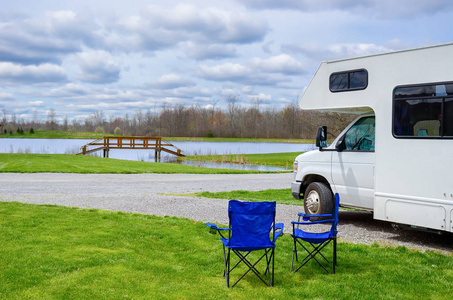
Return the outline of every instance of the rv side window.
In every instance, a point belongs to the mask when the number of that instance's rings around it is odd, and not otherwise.
[[[393,100],[393,133],[395,137],[432,138],[453,138],[453,83],[443,83],[441,84],[429,84],[413,86],[398,87],[394,89]]]
[[[357,121],[348,131],[345,135],[344,141],[345,143],[345,150],[354,151],[375,151],[375,116],[371,117],[365,117]]]
[[[366,88],[368,84],[368,72],[363,69],[361,70],[355,70],[351,71],[339,72],[331,74],[329,87],[331,92],[337,92],[357,90],[362,90]]]

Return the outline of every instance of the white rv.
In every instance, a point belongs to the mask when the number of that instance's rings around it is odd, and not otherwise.
[[[291,185],[293,197],[304,200],[305,211],[312,214],[329,213],[333,204],[332,193],[340,193],[340,206],[373,210],[374,218],[413,227],[453,232],[453,44],[448,44],[322,63],[299,101],[301,109],[351,112],[361,114],[329,146],[325,145],[327,132],[323,125],[318,129],[317,142],[319,149],[298,155],[294,163],[295,178]]]

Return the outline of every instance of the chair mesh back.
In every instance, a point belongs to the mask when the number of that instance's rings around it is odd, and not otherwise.
[[[229,203],[230,228],[232,228],[230,242],[230,246],[235,247],[241,247],[254,248],[267,247],[272,245],[270,238],[270,232],[275,219],[276,202],[243,202],[235,200],[230,200]]]

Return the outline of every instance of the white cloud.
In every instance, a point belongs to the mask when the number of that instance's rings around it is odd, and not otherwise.
[[[2,42],[0,46],[0,61],[16,62],[22,64],[40,64],[45,62],[56,63],[60,63],[64,56],[81,50],[82,46],[91,44],[94,39],[93,33],[100,27],[90,18],[85,15],[79,15],[72,11],[56,11],[54,12],[47,12],[43,18],[20,15],[12,21],[1,23],[0,28],[0,39]]]
[[[73,23],[76,19],[77,14],[75,12],[68,10],[64,11],[59,11],[47,12],[46,15],[47,19],[52,20],[50,21],[55,21],[55,23],[64,24]]]
[[[266,22],[253,17],[249,14],[237,11],[213,8],[200,8],[194,5],[188,4],[179,4],[175,8],[169,9],[154,5],[149,6],[144,12],[142,22],[135,21],[135,24],[147,25],[144,19],[148,21],[148,29],[154,29],[158,28],[170,31],[175,31],[187,34],[193,39],[209,40],[217,42],[234,43],[248,43],[262,40],[269,30]]]
[[[217,59],[232,58],[238,56],[236,47],[230,44],[198,44],[194,42],[190,41],[185,44],[185,52],[188,57],[198,60],[213,59]]]
[[[400,0],[396,1],[392,0],[363,0],[359,1],[355,0],[319,0],[315,1],[309,0],[287,0],[273,1],[251,0],[240,1],[250,7],[261,9],[290,9],[299,10],[305,12],[328,11],[336,10],[341,11],[347,11],[356,14],[365,14],[381,18],[413,17],[413,16],[437,13],[447,10],[453,10],[453,3],[449,0]]]
[[[119,80],[120,71],[120,67],[114,60],[113,56],[109,53],[105,51],[94,51],[90,52],[84,52],[76,55],[75,59],[78,63],[80,68],[80,72],[78,74],[78,79],[85,82],[100,84],[110,83],[115,82]]]
[[[29,106],[40,107],[44,105],[44,102],[42,101],[32,101],[28,102],[28,104]]]
[[[9,93],[0,93],[0,101],[5,101],[5,100],[9,101],[14,100],[14,98],[13,94]]]
[[[53,97],[57,98],[64,97],[69,97],[85,95],[89,94],[89,89],[86,87],[80,84],[69,83],[65,85],[64,86],[53,89],[47,90],[43,93],[43,97]]]
[[[253,91],[254,90],[252,86],[244,86],[241,90],[242,93],[247,94],[251,94]]]
[[[128,51],[146,51],[153,52],[176,47],[181,43],[187,43],[188,55],[197,59],[231,57],[235,50],[232,46],[227,46],[225,50],[220,48],[218,44],[247,44],[263,40],[269,30],[266,22],[249,14],[232,10],[228,10],[209,7],[201,8],[191,4],[179,4],[174,7],[168,8],[158,5],[151,5],[141,10],[140,14],[127,16],[106,24],[105,29],[97,32],[98,47],[103,45],[113,50]],[[197,46],[207,47],[204,51]]]
[[[373,44],[337,44],[328,46],[328,50],[335,56],[340,58],[363,56],[379,53],[391,51],[391,49],[388,49],[382,46],[377,45]]]
[[[248,98],[252,101],[260,100],[261,101],[264,103],[268,103],[268,102],[272,101],[272,96],[271,94],[259,93],[260,94],[253,95],[249,95]]]
[[[228,63],[223,64],[214,66],[210,66],[202,65],[197,73],[199,77],[209,80],[219,81],[228,80],[233,80],[242,79],[246,77],[251,73],[251,69],[248,68],[240,64]]]
[[[252,59],[251,62],[243,64],[233,63],[226,63],[213,66],[201,65],[196,74],[200,78],[207,80],[220,82],[225,81],[234,82],[246,86],[273,86],[283,82],[287,82],[292,80],[287,74],[302,73],[301,66],[296,60],[287,55],[283,55],[281,56],[273,57],[266,59]]]
[[[319,45],[294,45],[296,44],[284,45],[282,48],[286,51],[294,53],[301,53],[318,62],[322,61],[339,59],[363,56],[386,52],[392,51],[392,49],[382,46],[374,44],[358,43],[345,43],[345,44]]]
[[[39,65],[28,65],[26,66],[18,64],[7,62],[0,62],[0,80],[7,83],[22,84],[56,83],[66,81],[67,79],[64,69],[62,67],[48,63]]]
[[[154,87],[162,89],[174,89],[176,88],[193,86],[196,84],[192,81],[187,79],[182,78],[180,75],[174,74],[165,74],[167,75],[162,75],[156,82],[151,84]]]
[[[293,74],[301,73],[305,72],[305,68],[301,63],[291,56],[286,54],[282,54],[265,59],[254,58],[252,61],[252,65],[259,69],[263,71],[274,73]]]

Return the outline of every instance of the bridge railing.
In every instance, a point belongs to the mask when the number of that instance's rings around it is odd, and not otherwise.
[[[159,160],[160,162],[161,150],[171,154],[178,156],[184,156],[179,148],[167,141],[162,139],[161,137],[103,137],[102,139],[98,139],[83,146],[81,148],[82,151],[77,154],[85,155],[96,151],[103,150],[104,152],[104,157],[108,157],[108,153],[110,149],[144,149],[155,150],[156,161]],[[91,149],[87,147],[95,147]]]

